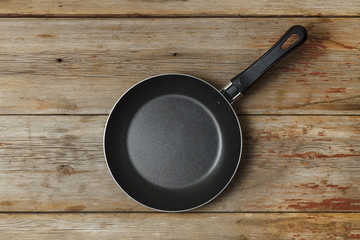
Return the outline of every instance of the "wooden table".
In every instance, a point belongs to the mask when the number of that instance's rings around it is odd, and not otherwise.
[[[170,1],[150,0],[132,1],[128,0],[84,1],[14,0],[0,2],[0,161],[0,239],[275,239],[360,239],[360,2],[356,0],[251,1],[239,0],[207,1],[203,0],[174,0]],[[231,78],[257,59],[293,24],[302,24],[309,30],[309,40],[304,46],[266,74],[234,107],[242,124],[244,137],[243,157],[237,174],[227,189],[214,202],[188,213],[174,214],[156,213],[134,202],[119,189],[108,172],[102,150],[102,137],[107,115],[117,99],[127,89],[144,78],[158,73],[175,72],[198,76],[221,89]]]

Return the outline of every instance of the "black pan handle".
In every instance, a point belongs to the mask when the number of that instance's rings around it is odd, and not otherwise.
[[[254,63],[241,73],[233,78],[230,84],[223,89],[221,91],[230,103],[234,102],[237,99],[242,95],[254,84],[256,80],[282,59],[284,57],[302,45],[307,39],[308,34],[306,30],[303,26],[298,25],[294,25],[260,58]],[[297,35],[297,41],[290,46],[285,49],[282,48],[283,45],[293,33]]]

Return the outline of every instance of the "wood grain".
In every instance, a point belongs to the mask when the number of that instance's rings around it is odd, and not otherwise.
[[[117,99],[129,88],[141,80],[155,74],[177,72],[197,76],[220,88],[226,85],[230,79],[251,64],[259,57],[293,24],[303,24],[309,30],[309,40],[301,49],[285,59],[265,76],[234,106],[237,112],[243,114],[343,114],[358,115],[360,108],[360,41],[360,33],[357,29],[360,23],[360,18],[352,19],[290,19],[286,18],[272,20],[247,18],[241,19],[192,19],[177,19],[0,19],[0,31],[3,35],[0,39],[0,114],[107,114]]]
[[[339,211],[360,212],[360,140],[359,116],[240,116],[244,137],[243,154],[239,169],[230,185],[217,199],[196,211],[295,211]],[[106,116],[38,116],[0,116],[0,137],[0,211],[36,211],[68,211],[72,212],[85,211],[150,211],[133,201],[118,188],[109,173],[104,160],[102,145],[103,128],[106,121]]]
[[[270,213],[266,214],[246,213],[229,214],[225,213],[207,213],[157,214],[102,214],[0,214],[0,225],[1,239],[6,240],[17,238],[26,240],[41,239],[95,239],[169,239],[215,239],[264,240],[284,240],[290,239],[295,240],[360,239],[360,213],[316,214],[291,213],[285,214]]]
[[[28,0],[26,1],[16,0],[10,1],[0,1],[0,14],[4,16],[42,15],[51,16],[104,16],[197,16],[277,16],[288,15],[303,16],[321,16],[325,15],[342,16],[359,16],[360,12],[360,6],[359,1],[355,0],[328,0],[324,1],[318,0],[306,0],[299,2],[288,0],[260,0],[256,1],[236,0],[209,1],[203,0],[142,0],[138,1],[124,0],[105,0],[101,1],[89,0],[80,1],[70,0],[55,1],[47,0]]]

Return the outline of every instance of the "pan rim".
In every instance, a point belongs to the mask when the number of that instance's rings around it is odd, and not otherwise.
[[[117,185],[126,195],[137,203],[145,207],[156,211],[168,213],[185,212],[193,210],[201,207],[211,202],[223,192],[227,187],[230,183],[234,177],[238,169],[241,160],[243,145],[242,129],[237,115],[232,106],[225,97],[219,90],[209,83],[204,80],[194,76],[186,74],[178,73],[165,73],[163,74],[159,74],[151,76],[140,81],[125,91],[119,98],[113,106],[107,118],[104,129],[103,138],[103,152],[106,164],[111,176]],[[123,97],[130,91],[138,85],[153,78],[162,76],[166,76],[169,75],[178,75],[193,78],[198,80],[206,84],[212,88],[212,89],[217,91],[225,100],[229,105],[236,119],[238,126],[240,134],[240,144],[239,157],[237,161],[237,164],[233,172],[231,177],[221,190],[214,196],[208,200],[196,206],[184,209],[178,210],[167,210],[155,208],[147,205],[137,200],[128,194],[120,185],[115,178],[109,166],[105,150],[105,143],[106,131],[108,124],[110,118],[115,108]]]

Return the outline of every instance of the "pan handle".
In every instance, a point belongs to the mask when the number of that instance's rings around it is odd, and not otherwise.
[[[302,45],[307,39],[308,34],[306,30],[303,26],[298,25],[294,25],[261,57],[254,63],[245,70],[238,75],[234,77],[231,81],[225,88],[221,90],[222,94],[226,97],[229,102],[232,103],[245,93],[255,82],[255,81],[277,63],[284,57]],[[287,48],[283,49],[283,44],[287,41],[290,36],[295,34],[297,37],[297,41]]]

